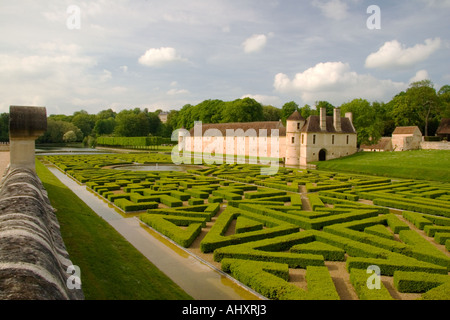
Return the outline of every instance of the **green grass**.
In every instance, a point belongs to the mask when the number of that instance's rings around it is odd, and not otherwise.
[[[36,170],[47,191],[53,207],[57,210],[56,214],[61,227],[61,233],[71,260],[75,265],[80,266],[82,286],[86,299],[91,300],[187,300],[193,299],[157,268],[114,229],[94,212],[68,188],[57,179],[40,161],[36,161]]]
[[[361,152],[351,156],[343,158],[322,162],[314,162],[319,170],[325,170],[368,174],[380,176],[393,177],[409,179],[431,180],[435,181],[448,182],[450,179],[450,150],[412,150],[414,151],[394,152]]]

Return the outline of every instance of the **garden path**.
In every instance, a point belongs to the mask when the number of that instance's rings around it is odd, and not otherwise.
[[[206,262],[196,258],[188,252],[178,247],[149,228],[143,228],[138,218],[124,218],[105,202],[86,189],[54,167],[48,166],[49,170],[63,183],[68,187],[100,216],[112,226],[156,266],[196,300],[257,300],[263,298],[252,291],[238,284],[228,276],[215,269]]]

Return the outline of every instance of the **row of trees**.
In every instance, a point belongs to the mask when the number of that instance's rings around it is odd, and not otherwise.
[[[84,110],[76,112],[72,115],[49,115],[48,120],[48,131],[38,139],[37,143],[51,143],[93,141],[99,136],[119,136],[124,137],[153,136],[170,137],[174,130],[182,127],[188,129],[194,127],[194,121],[201,121],[205,123],[219,123],[265,121],[281,121],[285,124],[286,120],[295,110],[299,110],[302,115],[306,120],[310,115],[317,115],[320,108],[325,107],[328,115],[333,115],[334,106],[326,101],[317,101],[315,107],[308,105],[301,107],[293,101],[285,103],[281,108],[262,104],[249,97],[232,101],[212,100],[206,100],[196,105],[187,104],[179,110],[172,110],[168,113],[167,122],[163,124],[159,117],[160,110],[151,113],[146,109],[142,110],[138,108],[123,110],[117,113],[110,109],[103,110],[96,114],[90,114]],[[372,102],[359,98],[335,107],[341,108],[341,113],[352,112],[354,125],[358,133],[358,144],[364,144],[376,143],[381,136],[390,136],[397,126],[418,126],[424,135],[433,137],[442,118],[450,118],[450,85],[445,85],[437,91],[430,79],[412,83],[408,89],[399,93],[389,102]],[[9,116],[6,112],[0,115],[0,141],[8,141],[8,126]]]
[[[285,124],[287,118],[297,109],[306,120],[311,115],[318,115],[320,108],[325,107],[328,115],[333,115],[333,110],[337,107],[341,109],[341,114],[352,111],[354,125],[358,133],[358,144],[370,144],[375,143],[383,136],[390,136],[397,126],[419,126],[424,136],[434,136],[442,118],[450,118],[450,85],[445,85],[437,91],[430,80],[423,80],[411,84],[407,90],[399,93],[390,102],[370,102],[365,99],[360,98],[335,106],[326,101],[317,101],[314,108],[307,104],[301,107],[293,101],[289,102],[278,108],[268,105],[264,106],[250,98],[239,99],[231,102],[224,102],[220,100],[206,100],[195,106],[185,105],[180,111],[170,111],[168,118],[168,126],[172,129],[183,127],[189,129],[193,127],[195,121],[201,121],[205,123],[217,123],[263,121],[276,121],[280,120]]]

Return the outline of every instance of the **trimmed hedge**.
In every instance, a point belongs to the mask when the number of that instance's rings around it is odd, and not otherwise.
[[[235,232],[236,234],[260,230],[264,229],[263,228],[263,223],[253,220],[241,215],[242,216],[238,216],[236,221]]]
[[[438,265],[443,266],[450,270],[450,257],[448,257],[442,252],[437,249],[437,248],[422,237],[416,232],[412,230],[404,230],[399,233],[401,240],[408,244],[412,247],[409,255],[417,259],[428,262]]]
[[[142,221],[159,232],[170,238],[172,240],[182,246],[188,248],[200,233],[202,228],[205,224],[205,221],[201,219],[189,218],[185,218],[177,216],[165,216],[148,214],[144,214],[140,216],[141,221]],[[178,226],[187,226],[187,229],[182,229]]]
[[[124,211],[128,213],[129,212],[141,211],[149,209],[153,209],[157,208],[159,204],[156,202],[147,202],[137,203],[131,202],[131,201],[124,198],[119,198],[114,201],[114,204],[118,207]]]
[[[179,207],[183,206],[183,202],[180,200],[171,196],[165,195],[161,195],[160,198],[160,202],[163,204],[168,206],[169,207]]]
[[[422,293],[439,286],[445,283],[450,283],[450,276],[446,275],[438,274],[433,274],[421,272],[416,272],[396,271],[394,274],[394,284],[396,288],[399,292],[406,293]]]
[[[227,207],[225,211],[223,211],[209,231],[200,243],[200,248],[203,253],[208,253],[225,246],[237,245],[243,243],[291,233],[298,231],[298,227],[293,225],[272,219],[269,217],[263,217],[231,207]],[[241,234],[234,234],[227,236],[225,234],[233,220],[238,218],[241,214],[265,225],[268,229],[258,230]]]
[[[222,262],[222,271],[229,273],[236,279],[267,298],[274,300],[304,300],[308,298],[307,292],[288,282],[289,272],[289,267],[285,264],[266,262],[256,262],[244,260],[232,259],[224,259]]]
[[[387,207],[391,207],[399,209],[418,212],[425,213],[442,216],[450,218],[450,209],[434,207],[435,206],[430,206],[419,204],[408,202],[409,199],[400,199],[392,197],[391,199],[385,199],[377,198],[373,200],[373,204]]]
[[[303,244],[299,244],[291,247],[290,252],[297,253],[308,253],[322,255],[326,261],[345,261],[345,250],[322,242],[314,241],[309,243]]]
[[[376,288],[370,289],[367,282],[370,276],[365,269],[364,270],[353,268],[350,273],[350,280],[360,300],[394,300],[384,285],[381,281],[381,278],[379,281],[380,287]]]

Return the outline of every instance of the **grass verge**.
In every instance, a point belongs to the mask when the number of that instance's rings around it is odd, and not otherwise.
[[[393,152],[361,152],[348,157],[322,162],[313,162],[317,165],[317,169],[324,170],[347,172],[399,178],[427,180],[446,182],[450,181],[450,168],[448,165],[450,162],[450,150],[411,150],[413,151]]]
[[[48,193],[52,206],[57,210],[56,215],[60,224],[62,236],[68,252],[73,263],[81,268],[82,287],[87,300],[188,300],[193,299],[155,266],[112,227],[102,219],[69,189],[54,176],[38,159],[36,165],[37,173]]]

